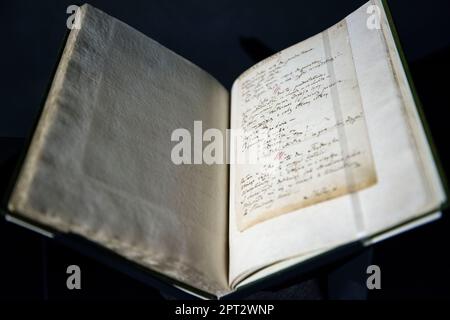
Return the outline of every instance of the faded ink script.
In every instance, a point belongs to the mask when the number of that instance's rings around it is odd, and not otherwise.
[[[237,149],[237,157],[253,160],[236,168],[236,207],[238,227],[241,231],[259,222],[368,187],[376,182],[376,177],[364,115],[345,22],[314,37],[287,49],[252,67],[238,79],[233,94],[237,94],[237,124],[243,133],[243,138]]]

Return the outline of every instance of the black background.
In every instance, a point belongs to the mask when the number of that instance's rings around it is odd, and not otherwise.
[[[366,1],[224,1],[90,1],[91,4],[130,25],[208,71],[228,88],[240,73],[264,57],[298,42],[332,25],[362,5]],[[66,30],[67,8],[73,1],[21,1],[0,1],[1,48],[0,53],[1,72],[0,81],[1,102],[0,117],[0,185],[3,191],[14,164],[35,119],[50,80]],[[315,272],[310,279],[289,283],[254,294],[255,298],[365,298],[365,268],[369,262],[380,266],[382,271],[382,290],[368,292],[368,299],[450,297],[450,263],[447,259],[450,236],[449,219],[444,213],[443,219],[375,246],[362,256]],[[122,298],[162,299],[161,295],[155,290],[76,252],[18,227],[0,221],[0,297],[41,299]],[[450,1],[436,0],[416,1],[389,1],[396,26],[444,169],[448,174],[450,166],[447,137],[449,99],[450,51]],[[81,265],[83,289],[79,291],[66,290],[66,267],[71,264]]]

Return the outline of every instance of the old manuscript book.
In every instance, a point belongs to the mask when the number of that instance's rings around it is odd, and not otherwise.
[[[31,143],[8,202],[9,215],[61,233],[76,234],[173,281],[180,287],[206,296],[223,297],[292,266],[304,263],[352,242],[369,244],[408,227],[434,219],[447,199],[419,110],[384,3],[371,1],[326,30],[275,54],[243,72],[228,91],[208,73],[127,25],[88,5],[79,8],[79,27],[71,31]],[[190,161],[179,163],[172,158],[183,139],[175,133],[180,129],[192,133],[193,146],[205,151],[214,140],[207,132],[228,138],[229,153],[217,161],[206,163],[193,151],[182,150]]]

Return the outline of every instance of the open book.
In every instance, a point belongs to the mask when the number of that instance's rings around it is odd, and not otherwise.
[[[368,243],[412,222],[422,221],[440,210],[446,196],[386,11],[383,2],[373,0],[333,26],[254,65],[236,78],[230,93],[208,73],[127,25],[88,5],[82,5],[77,16],[79,27],[71,31],[31,143],[8,202],[10,214],[64,233],[77,234],[147,268],[174,280],[179,284],[210,295],[221,297],[274,273],[354,241]]]

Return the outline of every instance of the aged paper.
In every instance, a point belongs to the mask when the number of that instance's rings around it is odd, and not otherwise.
[[[346,21],[354,65],[356,71],[373,160],[376,168],[376,184],[358,191],[298,209],[290,214],[284,214],[254,225],[243,232],[238,229],[237,224],[236,188],[238,184],[235,178],[238,166],[232,166],[230,173],[230,237],[230,283],[234,286],[247,277],[246,284],[270,272],[275,272],[287,264],[359,239],[365,239],[418,218],[428,212],[436,209],[445,197],[442,193],[437,171],[432,159],[427,141],[417,115],[416,105],[411,97],[411,92],[383,10],[381,18],[381,29],[369,29],[366,24],[368,16],[369,6],[376,5],[383,9],[383,4],[379,1],[371,1],[347,17]],[[237,85],[233,88],[231,121],[233,129],[240,120],[239,100],[235,94],[239,89]],[[424,170],[421,158],[428,169]],[[270,270],[263,270],[270,265]],[[429,175],[425,171],[433,173]]]
[[[171,160],[171,133],[178,128],[192,128],[194,121],[202,120],[204,128],[215,128],[224,132],[228,123],[228,92],[212,77],[196,66],[121,22],[88,5],[81,7],[81,29],[71,32],[41,118],[9,207],[13,211],[56,229],[78,234],[98,243],[139,264],[201,290],[217,295],[228,290],[227,277],[227,203],[226,194],[228,177],[226,165],[176,165]]]
[[[261,221],[368,187],[376,183],[376,174],[371,154],[371,149],[346,25],[345,20],[330,29],[303,42],[280,52],[250,69],[237,80],[233,94],[238,95],[238,125],[242,130],[242,138],[237,147],[236,210],[238,227],[242,231]]]

